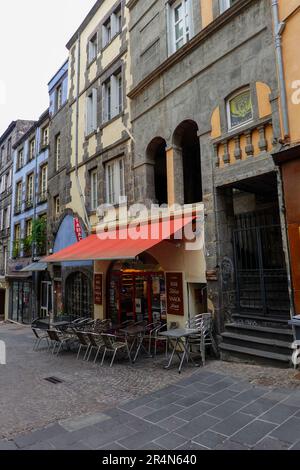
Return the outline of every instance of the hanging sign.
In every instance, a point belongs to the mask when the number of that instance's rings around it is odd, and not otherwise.
[[[78,218],[74,218],[74,229],[77,241],[81,241],[83,237],[82,236],[82,230],[80,222]]]
[[[101,273],[95,273],[94,276],[94,304],[97,305],[103,305],[103,274]]]
[[[183,287],[183,274],[174,272],[166,272],[166,286],[167,308],[167,315],[177,315],[184,316],[184,310]]]

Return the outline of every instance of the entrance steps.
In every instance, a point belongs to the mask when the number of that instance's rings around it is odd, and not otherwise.
[[[226,325],[225,330],[221,336],[220,351],[222,360],[232,362],[242,362],[256,364],[258,363],[276,366],[287,367],[291,366],[292,346],[294,339],[292,330],[287,325],[287,320],[281,323],[278,321],[274,323],[270,321],[260,322],[252,317],[250,322],[235,321]]]

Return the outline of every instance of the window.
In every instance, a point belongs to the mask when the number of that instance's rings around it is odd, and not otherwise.
[[[125,182],[124,159],[120,158],[111,162],[106,165],[106,195],[107,203],[115,205],[119,203],[121,198],[125,196]]]
[[[228,9],[235,3],[237,3],[238,0],[219,0],[220,12],[221,15],[223,13]]]
[[[98,182],[97,171],[96,169],[90,172],[91,197],[91,210],[95,211],[97,209],[98,205]]]
[[[6,216],[4,220],[5,222],[5,227],[6,229],[10,228],[10,222],[11,210],[11,206],[9,205],[6,210]]]
[[[29,143],[29,161],[33,160],[35,155],[35,139],[32,139]]]
[[[97,90],[93,89],[87,97],[86,100],[86,135],[88,135],[95,131],[97,128]]]
[[[171,29],[170,27],[171,35],[171,48],[172,52],[175,52],[182,47],[185,43],[189,41],[192,35],[191,10],[191,5],[190,0],[180,0],[170,5],[171,12],[170,13]]]
[[[42,147],[47,146],[49,143],[49,126],[47,126],[42,129]]]
[[[32,233],[32,219],[30,219],[26,221],[26,237],[31,237]]]
[[[27,194],[26,201],[26,205],[27,207],[31,207],[33,203],[33,199],[34,181],[34,175],[32,172],[27,178],[27,183],[26,196]]]
[[[22,182],[21,180],[18,184],[17,182],[16,193],[16,211],[19,212],[21,211],[22,201]]]
[[[227,101],[228,128],[231,129],[238,127],[246,123],[251,121],[253,118],[253,111],[250,89],[239,92],[232,97]]]
[[[21,228],[20,224],[17,224],[15,227],[15,239],[16,241],[20,241],[21,237]]]
[[[62,135],[58,134],[55,139],[55,167],[56,171],[58,171],[60,167],[61,161],[61,136]]]
[[[122,18],[121,5],[112,15],[111,19],[112,27],[112,37],[116,36],[115,35],[120,33],[122,29]]]
[[[118,113],[121,113],[123,109],[123,83],[122,76],[121,72],[116,76],[117,84],[117,89],[118,87],[117,94],[118,92],[117,101]]]
[[[13,246],[13,258],[16,258],[20,256],[21,232],[21,228],[20,224],[16,224],[18,225],[15,225],[15,238]]]
[[[57,111],[61,108],[62,104],[62,85],[59,85],[56,89],[56,111]]]
[[[96,58],[97,54],[97,43],[98,41],[97,32],[90,40],[88,44],[88,62],[90,63]]]
[[[112,37],[111,24],[111,19],[109,18],[103,25],[103,47],[104,47],[110,42]]]
[[[3,215],[2,226],[3,229],[7,228],[7,209],[6,207],[3,211]]]
[[[48,165],[45,165],[41,167],[41,171],[40,190],[40,198],[44,200],[47,198],[47,187],[48,169]]]
[[[0,164],[3,165],[4,163],[5,148],[3,145],[0,150],[0,161],[1,159]]]
[[[122,28],[122,17],[121,6],[119,6],[106,21],[103,25],[103,29],[102,27],[103,32],[102,37],[103,35],[103,47],[104,47],[111,42],[111,41],[115,36],[121,32]]]
[[[60,214],[60,198],[61,197],[58,196],[54,197],[54,209],[55,215],[57,218]]]
[[[4,174],[1,179],[0,192],[1,194],[6,191],[7,185],[7,183],[6,178],[7,180],[6,174]]]
[[[8,190],[11,186],[11,179],[12,171],[11,168],[7,174],[6,172],[6,182],[7,188]]]
[[[23,159],[24,161],[23,154],[23,149],[21,149],[20,151],[19,149],[17,160],[17,169],[18,171],[21,167],[22,169],[23,163]]]
[[[11,159],[12,149],[12,140],[13,139],[9,138],[7,144],[7,159],[9,160]]]
[[[108,121],[122,112],[123,108],[123,82],[121,70],[116,73],[112,75],[103,85],[103,122]]]

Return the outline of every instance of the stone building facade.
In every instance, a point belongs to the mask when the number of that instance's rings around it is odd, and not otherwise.
[[[49,133],[49,113],[48,108],[41,116],[15,144],[13,148],[12,204],[10,236],[10,243],[8,267],[7,273],[10,287],[9,319],[21,323],[31,323],[34,318],[40,315],[40,311],[43,307],[44,287],[44,273],[46,265],[40,270],[37,261],[47,253],[47,204]]]
[[[13,156],[13,147],[17,141],[32,125],[33,121],[17,120],[18,121],[13,121],[0,138],[0,223],[0,318],[6,318],[8,314],[9,288],[6,278],[7,270],[7,263],[9,255],[10,232],[12,192],[12,178]]]
[[[167,170],[163,176],[168,188],[167,199],[169,204],[176,202],[182,204],[203,201],[205,206],[205,245],[208,306],[214,315],[217,332],[223,340],[221,347],[223,356],[240,357],[249,359],[266,358],[288,362],[290,358],[289,339],[277,351],[272,347],[268,329],[276,326],[279,335],[286,326],[291,313],[290,282],[285,222],[282,211],[282,194],[279,175],[271,155],[281,142],[279,94],[273,27],[272,4],[269,0],[242,0],[234,2],[220,2],[216,0],[165,1],[159,0],[152,2],[150,6],[141,0],[129,0],[130,21],[129,26],[130,33],[132,86],[129,93],[131,104],[132,133],[135,140],[134,175],[139,201],[161,197],[153,181],[162,181],[159,160],[166,158]]]

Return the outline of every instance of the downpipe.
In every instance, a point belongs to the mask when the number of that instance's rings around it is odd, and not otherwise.
[[[79,84],[80,76],[80,58],[81,60],[80,51],[80,44],[81,46],[80,37],[80,33],[78,33],[78,38],[77,45],[78,43],[77,60],[77,73],[76,96],[76,125],[75,148],[75,175],[77,187],[79,193],[81,204],[83,211],[85,221],[89,235],[91,232],[91,226],[89,218],[87,212],[85,203],[85,199],[83,193],[80,182],[78,169],[79,151],[79,92],[80,82]]]
[[[277,61],[280,92],[281,103],[282,117],[283,130],[284,134],[284,142],[288,140],[290,136],[290,130],[288,112],[287,94],[283,60],[282,45],[282,34],[286,26],[286,22],[280,22],[279,17],[279,7],[278,0],[272,0],[272,5],[274,25],[275,37],[275,46]]]

